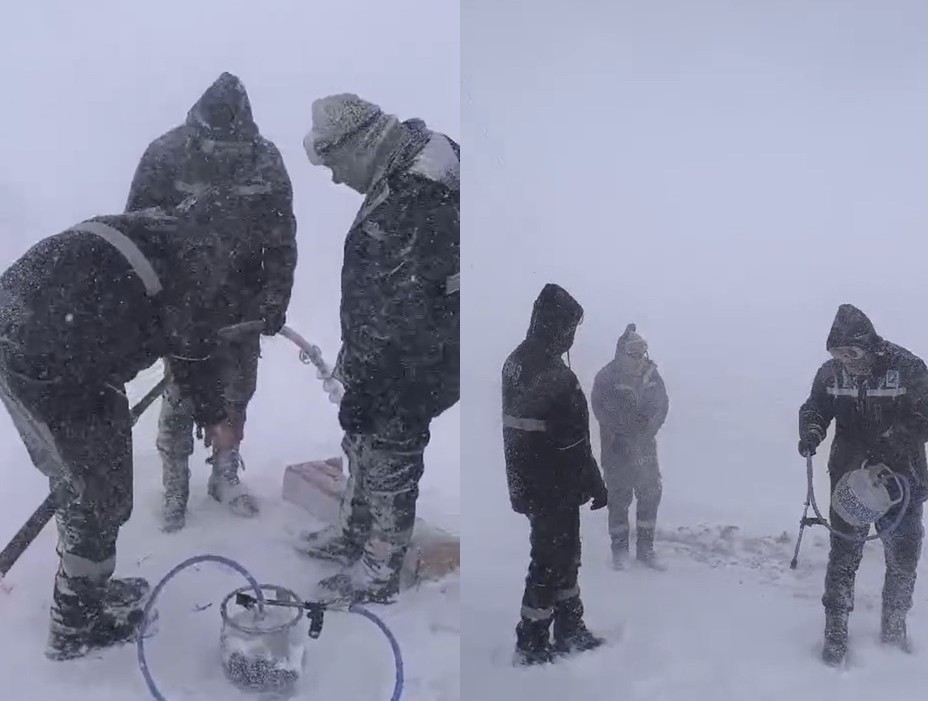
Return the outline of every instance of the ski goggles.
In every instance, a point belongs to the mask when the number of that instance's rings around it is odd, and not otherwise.
[[[850,363],[862,360],[866,354],[864,350],[855,346],[849,346],[847,347],[837,347],[829,350],[830,354],[836,359],[844,363]]]

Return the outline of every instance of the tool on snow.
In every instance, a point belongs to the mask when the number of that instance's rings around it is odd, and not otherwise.
[[[325,613],[345,611],[363,616],[374,623],[388,640],[394,658],[394,682],[390,701],[400,701],[404,686],[404,664],[397,638],[380,618],[362,606],[355,604],[346,609],[316,602],[303,601],[292,591],[279,585],[261,584],[239,563],[225,556],[206,554],[192,557],[174,567],[155,587],[144,608],[142,623],[136,639],[138,664],[149,691],[156,701],[167,701],[152,676],[146,656],[145,647],[148,627],[156,616],[152,614],[156,599],[170,579],[183,570],[203,562],[214,562],[234,569],[246,579],[248,584],[228,594],[220,606],[220,634],[219,657],[226,679],[242,690],[271,695],[275,698],[293,697],[304,669],[306,658],[306,639],[318,639],[322,632]],[[239,609],[229,611],[233,603]],[[305,617],[309,626],[302,626]]]
[[[17,532],[9,543],[0,553],[0,582],[25,551],[31,545],[54,515],[56,508],[51,492]],[[163,392],[166,385],[166,379],[162,379],[131,408],[131,419],[133,426],[145,411]]]
[[[883,464],[864,464],[860,467],[847,473],[839,479],[831,495],[831,507],[840,518],[853,527],[864,528],[874,525],[896,506],[900,507],[896,516],[887,526],[871,535],[857,536],[843,532],[833,527],[821,513],[815,499],[813,479],[813,465],[812,456],[807,456],[807,494],[794,554],[789,568],[796,569],[804,530],[808,526],[823,525],[836,537],[853,542],[866,542],[890,534],[901,524],[911,499],[911,485],[905,476],[895,473]],[[811,504],[816,517],[808,517],[808,509]],[[897,494],[894,498],[890,493],[889,486],[895,486]]]

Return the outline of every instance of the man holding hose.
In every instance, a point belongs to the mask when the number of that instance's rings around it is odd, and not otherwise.
[[[297,264],[296,222],[293,210],[291,181],[276,144],[262,136],[253,116],[250,100],[241,79],[225,71],[210,85],[189,110],[185,122],[152,141],[141,158],[131,184],[125,211],[135,211],[150,207],[173,208],[192,195],[198,195],[213,186],[235,186],[255,196],[253,205],[239,221],[227,220],[227,235],[248,237],[252,250],[233,265],[222,305],[227,325],[261,318],[265,323],[261,332],[272,337],[284,326]],[[220,346],[223,400],[237,431],[237,443],[226,450],[214,449],[210,460],[212,468],[208,484],[208,493],[237,516],[254,517],[259,511],[258,503],[241,478],[244,465],[240,452],[248,406],[256,390],[260,344],[260,333],[247,333],[228,340]],[[185,527],[190,485],[189,460],[194,451],[192,401],[177,383],[170,380],[162,404],[156,445],[162,457],[164,494],[162,512],[163,529],[171,533]],[[166,362],[166,377],[172,378],[172,363]]]
[[[928,438],[928,369],[922,360],[907,350],[881,338],[864,312],[847,303],[839,307],[825,346],[833,358],[820,367],[815,377],[810,395],[799,411],[799,454],[810,458],[824,439],[829,423],[835,421],[835,432],[828,463],[832,493],[841,477],[865,464],[883,464],[911,484],[911,501],[897,528],[882,535],[887,570],[883,589],[881,641],[908,651],[905,618],[912,605],[917,568],[923,536],[923,502],[927,495],[925,442]],[[829,520],[835,529],[851,538],[831,534],[823,603],[826,615],[822,659],[830,665],[841,664],[848,650],[848,615],[853,609],[855,576],[861,560],[867,529],[854,528],[831,509]],[[900,507],[894,507],[876,525],[895,521]]]

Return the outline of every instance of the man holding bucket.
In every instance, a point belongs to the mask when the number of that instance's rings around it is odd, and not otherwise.
[[[928,368],[922,360],[904,348],[881,339],[868,317],[853,305],[840,305],[825,345],[833,357],[818,370],[808,398],[799,410],[800,455],[811,457],[825,437],[828,425],[834,420],[835,432],[828,463],[832,495],[831,522],[832,532],[823,599],[826,616],[822,657],[827,664],[840,665],[847,651],[849,613],[853,610],[855,578],[870,523],[874,521],[884,546],[886,573],[883,591],[881,641],[908,651],[905,618],[911,606],[923,535],[923,502],[928,495],[925,446],[928,435]],[[868,516],[859,510],[867,500],[860,487],[846,477],[865,464],[872,475],[878,469],[890,478],[872,485],[893,493],[883,501],[889,508],[885,513]],[[901,477],[910,486],[910,498],[903,501]],[[858,523],[848,523],[855,508],[861,516]]]

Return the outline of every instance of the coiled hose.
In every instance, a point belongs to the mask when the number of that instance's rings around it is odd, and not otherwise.
[[[176,566],[165,575],[154,588],[143,610],[143,616],[137,638],[138,665],[152,697],[158,701],[168,701],[159,689],[151,673],[145,654],[145,637],[150,622],[149,618],[157,598],[167,583],[182,570],[203,562],[214,562],[234,569],[246,579],[255,593],[259,610],[263,610],[265,600],[263,592],[258,582],[242,565],[231,559],[220,555],[204,554],[189,558]],[[349,612],[363,616],[374,623],[382,631],[389,642],[394,656],[395,682],[390,701],[400,701],[404,685],[404,666],[398,641],[392,632],[380,618],[362,606],[355,604],[348,608]]]

